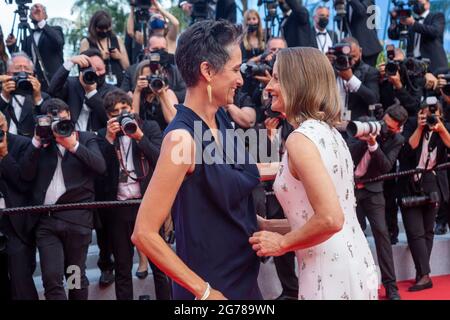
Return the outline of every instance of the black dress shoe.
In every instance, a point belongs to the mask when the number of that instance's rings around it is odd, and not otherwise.
[[[408,288],[408,291],[413,292],[419,291],[432,288],[433,286],[433,284],[431,280],[423,284],[416,284]]]
[[[112,270],[108,270],[106,271],[102,271],[101,274],[99,281],[99,286],[103,288],[105,288],[109,286],[114,283],[115,279],[115,278],[114,274]]]
[[[291,296],[283,294],[281,294],[281,295],[274,299],[274,300],[291,301],[293,300],[298,301],[298,297]]]
[[[135,274],[137,278],[141,279],[145,279],[148,275],[148,271],[146,270],[144,271],[137,271]]]
[[[447,228],[445,224],[436,224],[434,233],[436,234],[434,235],[443,235],[447,233]]]
[[[395,287],[387,287],[386,290],[386,296],[388,300],[401,300],[401,296],[400,296],[397,288]]]

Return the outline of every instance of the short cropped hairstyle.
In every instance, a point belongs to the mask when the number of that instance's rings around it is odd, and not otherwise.
[[[281,90],[285,105],[287,119],[294,123],[299,124],[309,119],[313,119],[323,121],[333,126],[340,122],[341,110],[340,100],[334,71],[326,56],[317,49],[308,47],[296,47],[283,49],[278,52],[276,61]]]
[[[396,104],[392,105],[386,109],[385,114],[389,115],[391,118],[400,124],[400,126],[404,125],[408,119],[408,114],[407,110],[401,105],[399,104]]]
[[[130,96],[124,91],[120,89],[116,89],[112,91],[105,95],[103,104],[106,112],[109,113],[113,112],[115,107],[118,103],[122,103],[127,105],[132,106],[132,100]]]
[[[57,114],[58,113],[66,111],[70,113],[70,109],[68,105],[62,100],[57,98],[52,98],[50,99],[45,101],[42,106],[41,109],[42,114],[46,114],[53,113],[54,110],[57,110]]]
[[[360,47],[359,41],[356,38],[352,37],[346,37],[341,40],[341,42],[350,44],[351,45],[357,45],[355,46]]]
[[[182,33],[179,38],[175,55],[176,64],[188,88],[196,85],[200,78],[200,66],[204,61],[208,62],[213,70],[217,72],[221,71],[226,63],[230,58],[228,47],[234,44],[239,44],[241,38],[242,30],[242,26],[237,26],[228,21],[224,20],[215,21],[211,20],[206,20],[195,23]]]

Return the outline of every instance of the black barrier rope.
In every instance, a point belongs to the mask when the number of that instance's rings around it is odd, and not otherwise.
[[[91,209],[111,208],[115,208],[131,206],[140,205],[142,200],[137,200],[115,201],[94,202],[72,203],[68,204],[48,205],[33,206],[27,207],[7,208],[0,211],[1,214],[8,214],[43,213],[54,212],[70,210]]]
[[[368,179],[360,180],[355,179],[355,183],[360,184],[374,183],[375,182],[383,181],[409,176],[417,174],[423,174],[423,173],[436,171],[445,170],[450,168],[450,162],[448,162],[436,166],[430,169],[415,169],[404,171],[403,171],[396,173],[392,173],[381,175],[377,177]]]

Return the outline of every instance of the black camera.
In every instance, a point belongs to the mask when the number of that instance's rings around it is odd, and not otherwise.
[[[124,132],[128,135],[131,135],[137,132],[138,126],[135,115],[128,112],[123,112],[117,117],[117,121],[120,125],[123,131]]]
[[[412,7],[417,1],[412,0],[406,1],[398,0],[394,0],[392,1],[395,6],[394,10],[393,10],[396,14],[396,18],[399,19],[404,19],[408,18],[412,16]]]
[[[149,83],[149,88],[153,90],[154,91],[158,91],[165,87],[168,80],[163,76],[162,67],[162,63],[163,61],[160,59],[167,57],[163,54],[162,56],[160,52],[155,52],[150,54],[149,58],[150,62],[150,69],[152,73],[151,75],[147,77],[147,79]],[[169,63],[165,60],[164,63]]]
[[[408,57],[404,62],[404,64],[408,77],[415,78],[423,78],[428,71],[430,64],[430,60],[426,58],[418,59],[412,57]]]
[[[274,68],[270,65],[266,63],[259,63],[250,62],[242,64],[240,69],[245,78],[252,78],[255,76],[264,76],[266,75],[266,71],[270,73],[271,74],[273,69]]]
[[[439,196],[438,192],[432,192],[428,195],[424,194],[425,195],[413,196],[405,197],[401,199],[402,207],[406,208],[410,208],[423,206],[426,205],[430,205],[436,208],[439,207]]]
[[[399,62],[394,60],[395,58],[395,46],[393,45],[387,45],[386,48],[387,62],[385,66],[386,75],[391,76],[395,76],[400,69],[400,65]]]
[[[98,82],[98,76],[95,70],[90,66],[91,67],[83,68],[79,68],[79,71],[82,75],[83,82],[87,85],[92,85]]]
[[[446,96],[450,96],[450,74],[447,74],[442,76],[442,79],[444,79],[448,82],[447,83],[442,89],[442,91]]]
[[[45,115],[41,115],[36,117],[36,134],[41,140],[42,144],[46,144],[50,143],[53,138],[54,140],[54,133],[55,133],[63,137],[70,137],[75,130],[75,126],[71,120],[63,120],[56,116]],[[56,114],[53,111],[52,114]]]
[[[14,92],[15,94],[24,95],[31,95],[33,92],[33,87],[31,83],[28,79],[29,74],[26,72],[16,72],[15,74],[14,72],[12,79],[16,84],[16,89]]]
[[[336,57],[333,63],[333,67],[334,66],[336,70],[341,71],[350,69],[352,67],[351,63],[352,59],[351,52],[351,45],[347,43],[339,43],[334,46],[329,48],[329,49],[328,53],[333,55]]]
[[[426,122],[429,127],[431,127],[435,126],[438,122],[438,115],[436,115],[436,113],[438,109],[437,102],[438,102],[436,97],[428,97],[423,107],[424,108],[428,107],[430,114],[431,115],[427,116]]]
[[[203,20],[210,19],[214,19],[214,18],[208,7],[208,4],[209,0],[188,0],[188,3],[192,4],[192,14],[191,12],[192,23]]]

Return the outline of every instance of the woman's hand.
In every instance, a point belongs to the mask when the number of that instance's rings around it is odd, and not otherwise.
[[[283,247],[283,243],[284,237],[277,233],[265,231],[261,231],[253,234],[249,241],[252,245],[253,250],[256,251],[259,257],[268,256],[280,256],[286,253]]]
[[[118,48],[114,48],[114,49],[110,51],[110,55],[112,59],[119,60],[122,58],[121,52],[120,52]]]
[[[141,93],[144,89],[149,87],[149,83],[146,77],[144,76],[140,76],[136,84],[135,92]]]

